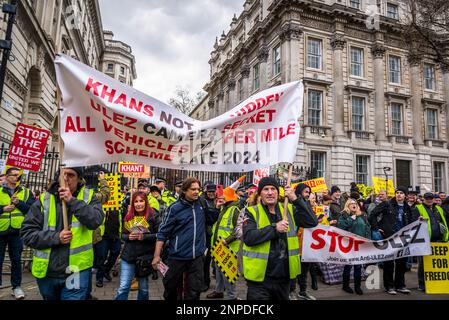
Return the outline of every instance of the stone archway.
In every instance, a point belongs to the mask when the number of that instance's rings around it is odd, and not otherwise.
[[[34,119],[36,112],[37,114],[42,106],[42,79],[40,70],[33,65],[28,73],[27,82],[27,95],[26,95],[22,111],[21,122],[28,124],[34,124],[36,119]]]

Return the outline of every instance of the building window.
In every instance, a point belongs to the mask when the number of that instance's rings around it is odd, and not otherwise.
[[[113,72],[114,66],[114,64],[110,63],[108,63],[107,68],[108,73],[109,72]]]
[[[389,79],[390,83],[400,84],[401,82],[401,61],[400,57],[393,56],[389,56]]]
[[[357,184],[361,184],[368,185],[368,172],[369,156],[360,155],[356,155],[356,182]]]
[[[430,139],[438,139],[438,129],[437,110],[435,109],[427,109],[426,113],[427,115],[427,138]]]
[[[363,77],[363,49],[359,48],[351,48],[351,75],[359,77]]]
[[[398,19],[398,6],[394,4],[390,3],[387,3],[387,17],[394,19]]]
[[[259,64],[256,64],[253,68],[253,90],[259,90],[260,86],[260,79]]]
[[[424,75],[425,85],[425,89],[430,90],[435,90],[435,69],[433,65],[425,64],[424,67]]]
[[[444,184],[444,162],[434,162],[433,165],[434,188],[434,189],[436,192],[440,192],[444,190],[443,186]]]
[[[311,126],[320,126],[322,122],[321,120],[322,116],[323,96],[323,91],[309,90],[308,93],[308,124]]]
[[[120,73],[121,75],[125,75],[125,67],[121,66],[120,69]]]
[[[309,68],[318,69],[322,70],[322,41],[318,39],[310,38],[308,40],[308,50],[307,61],[307,65]]]
[[[243,82],[243,78],[240,78],[238,82],[239,96],[239,101],[243,100],[244,93]]]
[[[350,6],[357,9],[360,9],[361,5],[360,0],[350,0]]]
[[[364,131],[364,115],[365,103],[365,99],[360,97],[352,97],[352,129],[356,131]]]
[[[398,103],[392,103],[391,106],[392,129],[392,134],[397,136],[401,136],[403,133],[403,119],[402,108],[402,104]]]
[[[281,71],[281,50],[280,46],[277,46],[277,47],[273,49],[273,74],[274,76],[278,75]]]
[[[312,151],[311,154],[311,163],[310,165],[312,170],[316,170],[317,176],[318,177],[325,177],[325,166],[326,154],[327,153],[323,152]]]

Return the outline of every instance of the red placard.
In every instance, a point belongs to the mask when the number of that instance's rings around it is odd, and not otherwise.
[[[17,123],[16,129],[12,145],[11,145],[7,161],[7,165],[10,166],[31,171],[38,172],[43,158],[47,143],[48,138],[51,131],[31,126],[20,123]]]

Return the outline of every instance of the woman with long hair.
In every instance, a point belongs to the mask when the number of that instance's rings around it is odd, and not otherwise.
[[[340,215],[337,225],[337,227],[362,237],[370,239],[370,230],[371,228],[369,224],[365,213],[360,208],[356,199],[349,198],[343,210]],[[361,273],[362,265],[354,265],[354,285],[356,294],[360,295],[364,294],[361,288]],[[348,293],[355,293],[349,285],[352,265],[345,265],[343,273],[343,290]]]
[[[120,284],[115,300],[127,300],[131,285],[132,280],[136,272],[136,263],[139,258],[145,257],[151,263],[153,253],[155,248],[156,240],[156,236],[159,226],[159,218],[158,213],[149,206],[147,195],[143,192],[135,192],[132,196],[130,208],[124,220],[122,239],[125,243],[121,257],[121,265]],[[148,276],[144,277],[137,277],[138,283],[138,300],[149,300],[149,291]]]

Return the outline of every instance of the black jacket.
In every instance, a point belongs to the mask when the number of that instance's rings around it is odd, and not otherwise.
[[[122,259],[127,262],[133,264],[135,263],[137,258],[146,255],[153,255],[154,253],[156,241],[157,240],[156,235],[158,231],[160,223],[160,214],[154,210],[154,216],[148,218],[148,222],[150,226],[149,233],[144,233],[143,240],[129,240],[129,231],[124,229],[122,235],[122,239],[125,244],[121,256]]]
[[[391,236],[395,233],[394,228],[397,222],[398,210],[398,205],[395,197],[389,201],[382,202],[375,207],[372,212],[369,216],[369,222],[373,230],[382,229],[384,232],[383,237],[387,238]],[[404,200],[404,227],[412,222],[411,210],[408,204]]]
[[[69,255],[70,245],[61,245],[59,235],[63,228],[62,206],[57,191],[59,186],[56,182],[49,190],[51,194],[55,195],[57,216],[56,219],[56,227],[55,231],[43,231],[44,221],[44,217],[41,210],[42,206],[41,201],[36,201],[31,207],[24,220],[20,234],[25,245],[35,249],[41,250],[51,248],[50,260],[47,272],[47,277],[54,278],[66,278],[69,274],[65,273],[69,263]],[[73,215],[84,225],[90,230],[95,230],[100,226],[104,219],[101,204],[94,195],[89,205],[83,201],[75,199],[80,188],[73,195],[73,199],[67,203],[68,215],[68,223],[71,224]]]
[[[265,276],[265,279],[276,279],[289,280],[287,244],[287,233],[277,233],[275,226],[270,225],[263,228],[259,229],[251,213],[245,211],[245,221],[243,225],[243,241],[248,246],[255,246],[267,241],[271,241],[267,268]],[[295,222],[297,227],[309,228],[314,227],[319,223],[309,203],[300,197],[293,203],[293,213]],[[275,215],[269,213],[268,207],[264,206],[264,210],[272,224],[282,220],[281,213],[277,204]]]

